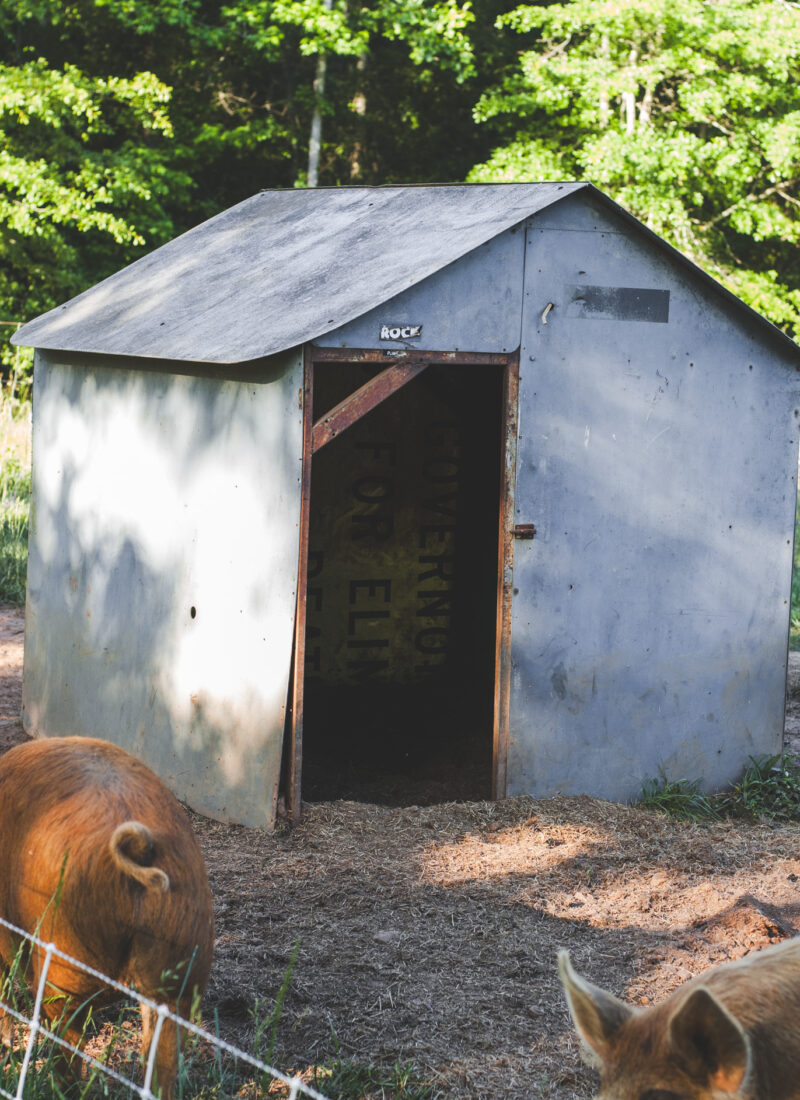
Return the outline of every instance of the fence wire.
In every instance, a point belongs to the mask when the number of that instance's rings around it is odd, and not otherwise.
[[[52,943],[46,942],[0,917],[0,925],[22,939],[44,951],[44,959],[35,992],[33,1009],[30,1016],[8,1003],[0,990],[0,1012],[29,1030],[15,1091],[10,1092],[0,1084],[0,1096],[6,1100],[22,1100],[27,1079],[37,1073],[36,1059],[39,1040],[43,1039],[68,1052],[105,1077],[118,1083],[143,1100],[159,1100],[152,1088],[158,1044],[164,1021],[170,1019],[186,1032],[211,1045],[220,1054],[224,1054],[288,1089],[288,1100],[297,1100],[301,1095],[315,1100],[330,1099],[297,1076],[289,1076],[188,1020],[171,1012],[166,1004],[159,1004],[75,958],[61,951]],[[138,1084],[132,1079],[62,1038],[57,1031],[49,1027],[42,1011],[50,965],[54,956],[101,981],[127,1001],[155,1011],[156,1016],[142,1083]]]

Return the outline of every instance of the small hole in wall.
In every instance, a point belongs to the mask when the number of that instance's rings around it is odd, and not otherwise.
[[[190,617],[195,620],[197,613],[196,606],[192,606],[190,609]]]

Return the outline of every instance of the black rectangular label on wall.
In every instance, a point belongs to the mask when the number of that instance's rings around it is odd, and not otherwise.
[[[566,316],[571,318],[660,323],[667,323],[669,319],[670,290],[584,285],[567,285],[565,289]]]

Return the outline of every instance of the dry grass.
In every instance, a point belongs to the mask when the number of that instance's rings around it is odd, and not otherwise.
[[[30,406],[19,407],[3,396],[0,400],[0,467],[16,460],[22,469],[29,470],[31,463],[31,435]]]
[[[658,813],[583,797],[390,808],[343,801],[308,806],[300,827],[272,834],[192,818],[207,860],[216,907],[217,935],[213,972],[204,1010],[207,1025],[217,1019],[223,1036],[248,1049],[256,1027],[252,1009],[258,999],[268,1010],[278,992],[297,939],[300,949],[279,1030],[275,1061],[282,1067],[301,1070],[342,1057],[366,1064],[416,1063],[420,1075],[448,1097],[588,1098],[596,1079],[581,1063],[555,971],[556,949],[569,947],[577,969],[612,991],[640,1004],[660,999],[698,971],[792,935],[800,924],[800,834],[797,826],[726,822],[709,825],[676,822]],[[0,614],[0,688],[7,743],[24,735],[13,717],[19,711],[20,612]]]
[[[4,380],[0,378],[0,443],[0,472],[9,462],[16,461],[25,470],[29,470],[31,463],[31,403],[28,395],[30,378],[29,351],[18,349],[12,352],[4,345],[18,326],[5,322],[0,325],[0,350],[11,357],[10,376]]]
[[[310,806],[299,829],[274,838],[197,820],[220,907],[218,957],[209,998],[225,1016],[225,1025],[246,1040],[246,1007],[253,995],[275,986],[294,938],[301,937],[301,952],[288,1002],[280,1050],[289,1063],[331,1055],[331,1028],[347,1052],[366,1062],[400,1057],[417,1062],[452,1096],[486,1095],[567,1097],[592,1095],[592,1075],[580,1065],[553,965],[558,947],[570,947],[577,966],[615,992],[642,1003],[661,998],[698,970],[790,935],[800,912],[798,828],[726,823],[710,827],[672,822],[661,815],[586,798],[526,800],[395,809],[342,802]]]

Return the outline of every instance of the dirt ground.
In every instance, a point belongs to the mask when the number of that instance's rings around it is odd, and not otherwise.
[[[576,967],[589,978],[637,1004],[658,1000],[698,971],[790,936],[800,929],[800,837],[797,826],[733,823],[704,826],[673,822],[659,814],[583,797],[389,808],[346,801],[310,805],[299,827],[272,835],[192,817],[207,861],[216,908],[215,962],[203,1012],[209,1024],[217,1016],[222,1036],[248,1048],[253,1032],[252,1006],[259,1000],[271,1010],[296,940],[301,946],[283,1013],[275,1062],[295,1072],[340,1053],[361,1063],[411,1061],[443,1097],[591,1097],[596,1077],[581,1064],[554,969],[557,949],[569,947]],[[0,608],[0,752],[25,736],[19,722],[23,620],[21,611]],[[787,747],[800,752],[800,660],[792,655],[787,712]]]

